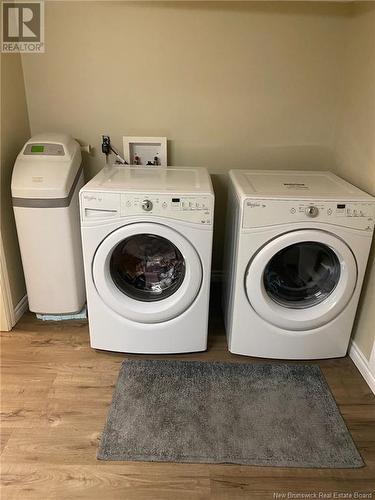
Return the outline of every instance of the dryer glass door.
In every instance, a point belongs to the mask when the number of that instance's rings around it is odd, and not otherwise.
[[[247,296],[251,306],[266,321],[282,329],[299,331],[314,329],[331,321],[344,309],[351,298],[357,282],[357,263],[350,249],[341,239],[323,230],[297,230],[282,234],[265,244],[250,261],[246,271],[245,284]]]
[[[202,263],[193,244],[177,231],[162,224],[141,222],[126,225],[109,234],[100,244],[95,254],[92,267],[93,280],[98,293],[107,306],[125,318],[142,323],[157,323],[167,321],[176,317],[188,309],[195,300],[199,292],[203,277]]]
[[[265,289],[270,298],[282,306],[296,309],[312,307],[322,302],[331,294],[338,284],[341,273],[341,267],[339,259],[333,249],[319,242],[306,241],[293,244],[277,252],[270,260],[265,269],[263,278]]]

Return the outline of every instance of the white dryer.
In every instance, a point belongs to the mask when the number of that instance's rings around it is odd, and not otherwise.
[[[98,349],[135,353],[176,353],[202,351],[207,347],[208,312],[213,226],[214,197],[210,178],[205,168],[168,168],[111,166],[105,168],[80,191],[80,200],[82,236],[91,346]]]
[[[312,359],[338,357],[346,354],[368,258],[374,227],[375,199],[329,172],[231,170],[230,177],[224,295],[226,329],[230,353],[269,358],[294,359]]]

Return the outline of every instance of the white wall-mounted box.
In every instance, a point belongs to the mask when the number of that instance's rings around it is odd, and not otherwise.
[[[136,164],[146,166],[167,166],[167,137],[132,137],[124,136],[123,138],[124,158],[128,163],[132,165]]]

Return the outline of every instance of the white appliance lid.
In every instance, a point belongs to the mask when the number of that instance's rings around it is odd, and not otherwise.
[[[232,170],[230,174],[238,190],[245,196],[263,196],[283,198],[303,198],[326,199],[334,198],[337,199],[367,199],[374,200],[371,196],[328,171],[305,171],[241,170]]]
[[[13,199],[59,199],[68,198],[71,194],[72,188],[76,183],[80,174],[81,160],[80,146],[71,136],[64,134],[40,134],[33,137],[26,143],[17,157],[12,174],[11,190]]]
[[[110,191],[173,193],[173,192],[188,193],[212,193],[212,188],[209,174],[205,168],[183,167],[156,167],[122,166],[113,165],[108,167],[104,167],[83,189],[87,190]]]

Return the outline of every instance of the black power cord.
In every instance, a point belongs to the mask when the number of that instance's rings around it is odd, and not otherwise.
[[[111,137],[106,135],[102,135],[102,150],[103,154],[105,154],[107,158],[111,152],[115,155],[117,159],[120,164],[128,164],[125,160],[111,144],[110,138]]]

